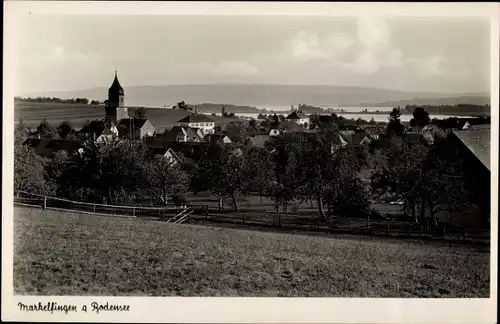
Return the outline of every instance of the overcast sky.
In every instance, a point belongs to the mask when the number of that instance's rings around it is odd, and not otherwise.
[[[110,85],[116,67],[122,86],[145,85],[236,83],[271,84],[311,84],[377,87],[401,90],[446,92],[455,93],[489,91],[490,66],[489,23],[488,19],[456,18],[371,18],[244,16],[235,17],[223,16],[45,16],[29,15],[26,20],[18,21],[17,35],[16,94],[53,90],[76,90]]]

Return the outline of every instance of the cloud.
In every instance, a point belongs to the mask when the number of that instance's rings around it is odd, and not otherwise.
[[[330,59],[337,56],[348,49],[355,44],[355,40],[350,36],[344,33],[334,32],[329,34],[325,37],[321,37],[316,33],[301,31],[295,35],[295,36],[289,43],[290,52],[294,58],[306,61],[309,61],[319,59]]]
[[[259,70],[254,66],[247,62],[241,61],[233,61],[231,62],[226,62],[220,63],[214,67],[212,70],[214,74],[229,75],[252,75],[259,74]]]
[[[366,47],[374,50],[378,47],[382,47],[382,49],[389,46],[391,35],[388,27],[386,23],[383,19],[376,17],[359,17],[357,21],[357,33],[358,39],[362,45]]]
[[[346,62],[335,62],[329,65],[348,69],[357,74],[373,74],[385,67],[400,67],[406,63],[401,50],[393,47],[391,43],[391,35],[389,27],[384,19],[376,17],[361,17],[357,19],[356,46],[357,52],[354,56],[354,59]]]
[[[92,61],[93,57],[93,55],[91,54],[87,54],[75,51],[67,51],[65,47],[59,45],[55,46],[54,46],[51,52],[51,59],[57,63],[72,62]]]

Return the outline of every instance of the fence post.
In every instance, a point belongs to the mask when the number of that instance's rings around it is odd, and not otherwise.
[[[96,214],[96,204],[93,204],[93,213],[95,217]]]
[[[387,218],[386,223],[386,233],[388,236],[389,232],[389,221]]]
[[[133,207],[133,217],[135,217],[135,207]]]
[[[205,217],[207,221],[208,219],[208,205],[206,205],[205,208]]]
[[[46,211],[47,205],[47,198],[48,197],[44,196],[44,203],[43,207],[44,211]]]
[[[368,212],[367,217],[367,229],[370,229],[370,217],[369,219],[370,214]]]
[[[244,225],[245,223],[245,215],[243,211],[242,213],[242,219]]]

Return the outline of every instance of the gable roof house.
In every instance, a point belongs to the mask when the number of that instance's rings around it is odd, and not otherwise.
[[[250,137],[247,139],[245,144],[254,146],[264,148],[266,143],[269,139],[269,136],[267,135],[256,135],[252,137]]]
[[[304,130],[304,127],[300,126],[302,125],[292,121],[283,121],[285,122],[281,122],[278,126],[278,130],[281,132],[286,133],[300,132]]]
[[[224,144],[229,144],[233,142],[227,135],[221,134],[207,134],[204,139],[209,142],[211,143]]]
[[[371,140],[369,136],[365,133],[349,131],[341,131],[339,132],[341,139],[341,143],[346,144],[357,145],[361,145],[365,146],[369,144],[370,144]]]
[[[443,177],[449,176],[462,178],[466,182],[467,189],[470,193],[473,212],[466,213],[458,211],[452,215],[444,208],[434,216],[438,218],[443,222],[473,228],[487,229],[490,228],[491,211],[490,208],[491,191],[490,184],[491,180],[490,149],[490,129],[472,130],[469,128],[465,130],[455,130],[450,133],[437,149],[442,156],[451,161],[461,161],[462,168],[459,174],[443,174]]]
[[[177,142],[205,142],[204,138],[194,129],[190,127],[174,126],[168,131],[164,135],[166,141]]]
[[[153,136],[155,133],[155,128],[149,120],[144,118],[129,118],[127,119],[121,119],[119,122],[117,127],[119,132],[119,136],[122,137],[134,140],[140,140],[147,136]]]
[[[300,111],[296,111],[298,110],[291,112],[285,119],[287,121],[295,123],[299,125],[309,124],[310,123],[310,119],[305,114]]]
[[[29,138],[22,144],[34,149],[36,154],[45,157],[52,157],[56,153],[60,151],[66,151],[69,155],[79,151],[83,147],[80,141],[73,140],[53,139],[37,139]]]
[[[103,142],[111,137],[120,135],[117,126],[112,122],[108,122],[101,120],[93,120],[89,124],[85,126],[76,134],[86,139],[91,139],[99,142]]]
[[[411,132],[413,133],[406,133],[404,137],[404,142],[409,146],[417,144],[428,144],[428,142],[426,142],[424,136],[420,133],[415,133]]]
[[[213,134],[215,129],[215,124],[214,120],[207,116],[203,114],[194,114],[186,116],[177,122],[177,126],[186,127],[198,128],[202,129],[204,134]]]
[[[359,128],[371,138],[371,139],[376,140],[380,139],[385,133],[386,131],[386,127],[381,125],[375,125],[368,124],[364,125],[360,125]]]

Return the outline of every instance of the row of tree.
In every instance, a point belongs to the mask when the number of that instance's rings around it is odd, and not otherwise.
[[[85,98],[71,98],[63,99],[55,97],[40,97],[30,98],[32,97],[25,98],[19,97],[15,97],[14,100],[16,102],[27,102],[32,103],[30,102],[43,103],[54,103],[77,104],[87,104],[96,105],[103,104],[103,102],[97,100],[93,100],[89,101],[89,99]]]

